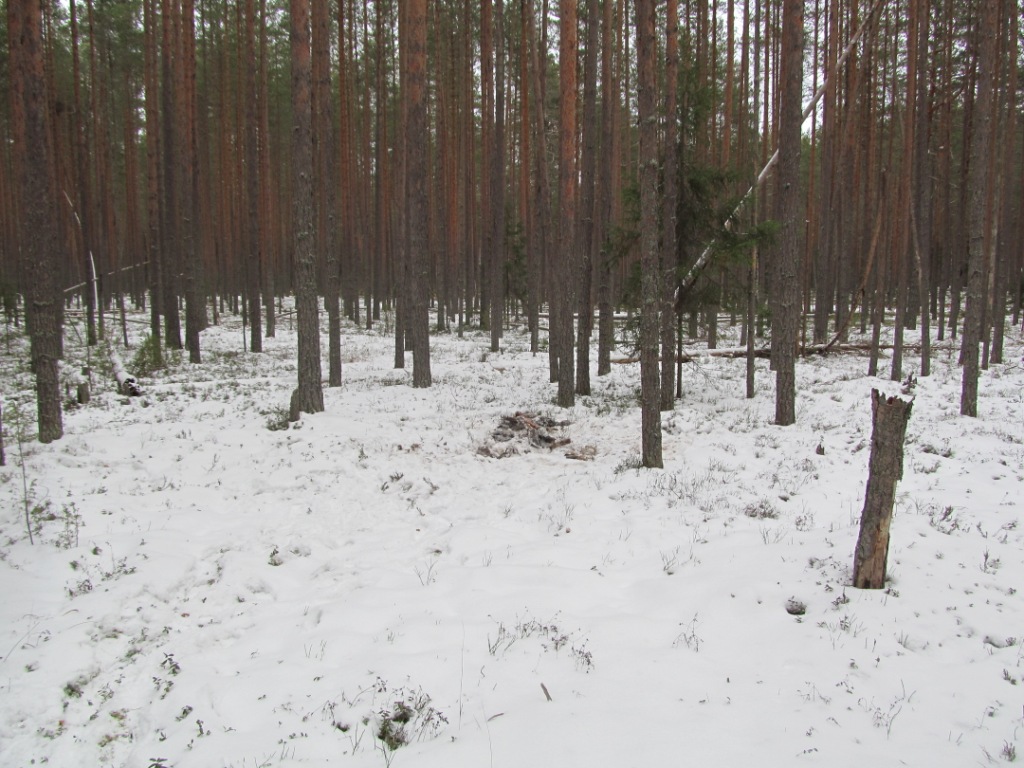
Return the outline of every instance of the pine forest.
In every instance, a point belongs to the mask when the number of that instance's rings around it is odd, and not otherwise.
[[[546,345],[560,406],[590,391],[591,340],[596,340],[597,375],[607,374],[621,312],[644,373],[645,463],[659,464],[655,421],[678,398],[679,339],[702,333],[715,349],[718,313],[728,313],[751,357],[768,351],[779,380],[777,424],[795,419],[794,357],[812,350],[841,349],[853,328],[872,335],[870,369],[876,371],[882,328],[890,329],[892,379],[903,377],[904,329],[920,328],[921,376],[929,375],[929,343],[962,334],[963,414],[976,412],[978,369],[1002,359],[1004,319],[1019,320],[1024,252],[1024,135],[1020,104],[1020,6],[1008,0],[926,3],[909,0],[782,2],[502,2],[198,0],[9,1],[0,75],[6,86],[0,206],[0,280],[8,319],[16,321],[23,296],[37,364],[41,440],[60,436],[58,365],[65,309],[85,313],[89,345],[115,330],[126,308],[149,309],[152,344],[202,360],[201,331],[225,312],[243,314],[253,353],[275,332],[281,296],[294,295],[302,339],[295,409],[321,410],[318,313],[327,313],[327,384],[341,383],[341,319],[371,327],[386,313],[393,319],[397,367],[412,349],[415,386],[430,386],[429,333],[489,329],[493,351],[512,318],[526,321],[535,353]]]
[[[351,766],[585,766],[1002,765],[1024,747],[1019,691],[1024,678],[1024,87],[1021,0],[0,0],[0,599],[0,766],[105,766],[131,768]]]

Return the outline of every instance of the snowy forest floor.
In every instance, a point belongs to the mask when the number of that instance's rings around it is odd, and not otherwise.
[[[432,335],[433,388],[411,388],[411,369],[393,370],[393,340],[383,331],[344,326],[342,388],[325,389],[326,411],[280,430],[296,375],[296,338],[285,319],[263,354],[245,353],[237,317],[202,333],[203,365],[180,360],[142,382],[142,397],[116,394],[102,348],[91,353],[95,384],[90,404],[65,411],[65,438],[45,447],[36,442],[27,342],[12,328],[0,340],[7,464],[0,472],[0,766],[175,768],[310,766],[484,767],[559,766],[971,766],[1011,762],[1024,745],[1024,341],[1018,328],[1007,330],[1007,362],[982,373],[978,419],[959,416],[960,372],[952,346],[935,350],[932,375],[917,382],[892,533],[887,590],[862,592],[849,586],[870,448],[870,389],[899,396],[899,383],[866,376],[867,356],[844,354],[798,360],[798,424],[774,427],[774,375],[758,360],[756,398],[744,399],[744,360],[704,358],[684,366],[683,399],[663,417],[665,470],[639,470],[639,366],[618,364],[569,410],[554,407],[546,353],[532,356],[523,329],[509,330],[497,355],[480,333]],[[551,436],[572,441],[552,449],[499,426],[517,411],[540,417]],[[86,356],[78,335],[68,330],[66,370],[78,370]],[[803,616],[786,612],[791,599],[807,606]],[[26,503],[35,542],[27,540]]]

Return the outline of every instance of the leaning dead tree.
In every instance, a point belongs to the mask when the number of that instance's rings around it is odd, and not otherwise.
[[[826,74],[813,96],[803,109],[801,123],[805,122],[811,115],[828,88],[832,79],[845,63],[873,22],[876,12],[882,5],[882,0],[874,0],[864,20],[851,38],[830,72]],[[710,263],[720,244],[719,240],[715,240],[708,244],[677,285],[675,292],[675,303],[677,307],[681,306],[684,299],[694,287],[704,270]],[[738,215],[748,203],[754,199],[756,194],[780,159],[780,152],[777,148],[760,171],[756,179],[734,208],[732,213],[726,222],[726,228],[731,229]]]
[[[871,392],[873,427],[867,486],[858,542],[855,550],[853,584],[856,588],[879,589],[884,587],[891,522],[897,482],[902,478],[905,434],[912,407],[912,401],[905,401],[895,397],[883,398],[876,388]]]

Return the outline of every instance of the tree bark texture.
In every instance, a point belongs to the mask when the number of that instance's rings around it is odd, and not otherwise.
[[[244,87],[245,127],[243,138],[244,148],[245,239],[247,259],[244,267],[249,311],[248,316],[250,324],[250,350],[255,353],[263,352],[260,290],[261,286],[261,253],[263,246],[260,230],[260,167],[258,159],[259,147],[257,112],[259,105],[258,67],[249,65],[245,67]],[[254,0],[245,0],[243,8],[245,19],[243,41],[243,61],[250,62],[256,61],[256,13]],[[272,304],[273,297],[264,297]]]
[[[15,91],[14,137],[20,175],[21,206],[20,211],[21,252],[26,283],[26,297],[32,366],[36,379],[38,435],[40,442],[48,443],[63,437],[59,367],[62,329],[60,296],[56,285],[60,230],[57,204],[53,194],[55,176],[53,150],[47,119],[47,101],[44,73],[44,54],[42,36],[42,8],[39,0],[24,0],[8,4],[8,22],[18,32],[11,35],[12,47],[11,53],[12,67],[18,70],[18,87]]]
[[[328,316],[328,387],[341,386],[342,377],[340,297],[340,276],[337,251],[336,222],[336,192],[338,180],[336,176],[333,108],[331,80],[331,26],[326,2],[315,2],[312,7],[312,100],[314,120],[313,133],[315,164],[315,236],[317,261],[321,268],[325,310]]]
[[[532,146],[532,157],[525,158],[534,165],[534,179],[533,204],[530,208],[530,238],[528,245],[530,256],[530,273],[529,278],[534,299],[531,309],[531,351],[535,353],[539,350],[539,309],[543,269],[549,258],[550,188],[548,173],[544,110],[544,62],[546,54],[542,55],[536,30],[534,5],[532,0],[525,0],[525,9],[530,79],[529,94]],[[549,320],[549,361],[554,359],[553,337]],[[557,380],[557,366],[551,366],[552,381]]]
[[[979,349],[982,333],[982,321],[986,296],[987,255],[985,250],[986,238],[986,201],[990,178],[989,157],[992,143],[990,131],[994,110],[994,92],[996,40],[999,0],[982,0],[979,30],[975,38],[978,54],[978,83],[971,130],[967,184],[968,206],[967,214],[969,233],[966,296],[961,356],[963,367],[960,415],[977,417],[979,368]]]
[[[855,550],[853,584],[856,588],[879,589],[884,588],[891,521],[897,483],[902,477],[905,435],[913,403],[893,397],[883,398],[876,388],[871,393],[873,427],[868,479],[858,541]]]
[[[291,43],[293,116],[292,167],[293,177],[292,200],[292,230],[298,340],[298,386],[293,395],[292,412],[318,413],[324,410],[321,364],[314,232],[314,217],[312,171],[311,88],[311,57],[309,0],[291,0]]]
[[[583,115],[581,128],[582,140],[580,177],[581,181],[579,229],[578,316],[576,351],[576,394],[591,395],[590,364],[590,345],[593,323],[593,267],[595,260],[596,183],[597,177],[597,135],[600,128],[597,117],[597,50],[600,44],[600,18],[597,0],[587,0],[585,4],[586,12],[586,45],[584,54]]]
[[[181,127],[181,150],[178,157],[182,182],[182,197],[184,268],[184,290],[186,301],[185,336],[190,362],[194,364],[201,363],[200,333],[206,323],[206,293],[204,287],[202,254],[203,244],[200,197],[200,170],[197,127],[196,86],[195,15],[193,0],[183,0],[181,10],[181,52],[183,80],[178,93],[180,106],[177,110]]]
[[[577,216],[577,175],[576,150],[578,142],[576,112],[576,65],[578,46],[576,0],[559,0],[560,34],[559,61],[573,64],[559,66],[560,100],[559,143],[559,219],[561,223],[557,264],[558,286],[557,295],[551,303],[550,331],[552,347],[557,343],[558,383],[557,404],[561,407],[571,407],[575,404],[574,334],[573,321],[578,263],[577,253],[578,243],[575,223]]]
[[[430,362],[429,335],[429,281],[427,160],[429,139],[427,121],[426,78],[426,19],[427,13],[426,0],[409,0],[405,9],[406,19],[409,25],[406,81],[408,92],[407,117],[408,121],[406,134],[408,151],[406,159],[409,211],[408,263],[409,285],[406,327],[411,336],[413,355],[413,387],[430,387],[432,382]]]
[[[676,344],[676,317],[673,311],[674,293],[679,256],[677,232],[677,213],[679,193],[679,158],[678,81],[679,59],[677,0],[668,0],[666,11],[666,84],[663,189],[661,268],[663,275],[661,328],[660,332],[662,357],[660,403],[661,410],[668,411],[674,408],[675,383],[675,364],[672,358]]]
[[[801,0],[784,0],[780,87],[778,198],[780,225],[779,245],[776,254],[775,279],[772,284],[774,300],[772,333],[776,355],[776,425],[785,426],[795,423],[795,358],[801,308],[799,267],[802,250],[800,246],[803,224],[800,207],[801,110],[803,66],[803,5]]]
[[[659,336],[660,270],[657,223],[658,211],[657,179],[658,175],[654,57],[655,53],[655,17],[653,0],[636,0],[638,72],[638,110],[640,125],[640,186],[641,292],[640,338],[642,463],[645,467],[658,468],[663,467],[660,404]]]
[[[161,269],[163,294],[164,334],[165,343],[168,348],[178,350],[182,349],[180,313],[178,304],[180,264],[179,187],[178,168],[175,158],[181,147],[175,117],[175,92],[180,86],[179,60],[172,9],[169,0],[160,0],[161,40],[160,48],[161,76],[161,144],[162,166],[161,173],[162,193],[160,199],[162,242],[160,252],[163,263]]]
[[[614,341],[612,286],[612,265],[606,249],[607,233],[612,224],[612,195],[613,159],[615,155],[614,136],[615,115],[618,98],[613,75],[613,2],[606,0],[603,4],[601,58],[601,148],[597,185],[597,216],[595,231],[597,267],[598,335],[598,376],[607,375],[610,371],[610,354]]]
[[[161,317],[163,297],[162,260],[161,249],[162,245],[160,195],[161,182],[160,178],[158,64],[156,34],[156,13],[155,0],[144,0],[144,32],[145,46],[144,59],[146,150],[147,254],[149,262],[148,271],[151,310],[150,331],[154,344],[154,349],[162,356],[162,334]]]

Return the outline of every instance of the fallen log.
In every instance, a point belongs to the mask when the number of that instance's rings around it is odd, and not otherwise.
[[[869,343],[857,344],[829,345],[824,344],[802,347],[798,349],[798,355],[804,357],[844,352],[869,352],[872,347]],[[689,353],[683,353],[675,358],[677,362],[693,362],[700,358],[717,357],[731,359],[747,357],[748,351],[744,348],[723,348]],[[771,352],[769,347],[763,347],[754,350],[754,357],[765,359],[770,357]],[[615,364],[631,364],[640,362],[639,356],[610,360]],[[903,344],[903,350],[920,351],[920,344]],[[878,345],[881,350],[891,350],[893,345]]]
[[[114,348],[108,345],[108,351],[110,356],[112,369],[118,387],[118,391],[122,394],[130,396],[140,396],[142,392],[141,387],[135,377],[127,372],[122,361]]]

